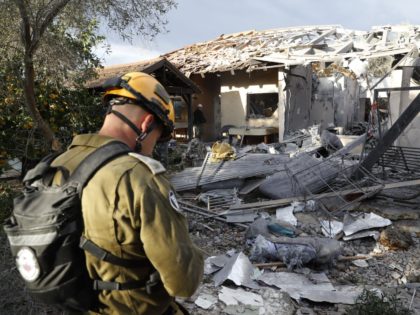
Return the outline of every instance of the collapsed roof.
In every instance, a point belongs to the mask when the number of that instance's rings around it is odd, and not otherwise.
[[[313,26],[285,28],[262,31],[250,31],[220,36],[217,39],[188,46],[164,55],[169,61],[175,65],[188,77],[193,73],[201,74],[246,69],[253,65],[257,61],[280,63],[287,65],[307,64],[316,61],[334,62],[334,61],[357,57],[361,59],[407,54],[412,51],[418,52],[418,46],[420,42],[420,25],[402,25],[373,27],[369,32],[345,29],[339,25],[327,25],[325,26]]]

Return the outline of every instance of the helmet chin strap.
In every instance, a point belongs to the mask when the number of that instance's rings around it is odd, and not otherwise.
[[[156,126],[156,122],[153,121],[147,128],[144,132],[139,129],[135,124],[124,115],[121,113],[112,109],[108,111],[108,115],[109,114],[111,113],[115,115],[130,127],[137,135],[136,139],[135,140],[136,144],[134,149],[136,152],[140,152],[142,148],[142,144],[141,143],[153,130]]]

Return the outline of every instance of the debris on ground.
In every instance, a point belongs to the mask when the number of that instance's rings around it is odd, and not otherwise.
[[[207,252],[204,283],[193,298],[182,303],[195,314],[344,314],[349,305],[358,306],[364,295],[371,294],[378,296],[390,288],[397,290],[399,298],[412,310],[420,311],[420,298],[413,287],[419,282],[420,252],[419,230],[420,210],[419,179],[411,177],[384,179],[378,172],[360,168],[361,150],[367,140],[365,127],[344,145],[337,143],[342,139],[330,130],[319,133],[319,125],[308,132],[293,135],[280,144],[265,144],[234,147],[222,142],[214,146],[212,151],[224,155],[214,159],[207,158],[213,153],[207,153],[200,163],[173,174],[171,180],[180,197],[179,203],[189,218],[191,231],[195,242]],[[269,306],[274,296],[278,297],[275,307]],[[363,176],[353,177],[357,170]],[[403,195],[410,190],[410,196]]]

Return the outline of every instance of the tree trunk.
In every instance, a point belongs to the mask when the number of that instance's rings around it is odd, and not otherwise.
[[[25,72],[24,83],[24,93],[26,102],[25,103],[33,120],[35,124],[34,128],[39,128],[43,134],[48,145],[55,151],[61,149],[61,144],[55,137],[54,133],[47,122],[43,119],[36,105],[35,92],[35,74],[32,56],[25,56],[24,65]]]

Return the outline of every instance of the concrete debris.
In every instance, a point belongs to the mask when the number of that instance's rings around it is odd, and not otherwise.
[[[369,265],[366,260],[365,260],[357,259],[359,260],[354,260],[353,259],[352,264],[358,267],[364,268],[369,267]]]
[[[344,225],[343,230],[345,235],[348,236],[355,234],[357,232],[365,230],[379,228],[387,226],[392,224],[391,221],[373,213],[364,213],[357,215],[345,214],[343,223]]]
[[[333,238],[339,234],[343,231],[343,223],[338,221],[332,220],[321,220],[320,222],[323,234],[328,237]]]
[[[227,280],[233,281],[236,285],[240,286],[242,285],[251,288],[258,288],[258,284],[255,283],[252,279],[254,272],[254,268],[247,256],[241,252],[232,256],[220,271],[217,272],[214,276],[214,280],[215,286],[219,286]]]
[[[200,166],[203,162],[207,154],[207,150],[206,145],[197,138],[193,138],[188,144],[188,146],[186,151],[183,157],[183,160],[190,166]]]
[[[385,246],[391,250],[406,250],[414,244],[413,240],[410,233],[401,230],[393,226],[389,226],[380,233],[379,243]]]
[[[257,279],[268,285],[275,286],[288,293],[294,300],[307,299],[316,302],[341,303],[344,304],[354,304],[357,297],[361,292],[363,288],[351,287],[334,287],[328,278],[324,273],[312,273],[307,276],[299,274],[287,272],[266,272]]]
[[[287,207],[277,209],[276,212],[276,218],[281,221],[292,225],[295,226],[297,225],[297,220],[295,216],[293,215],[294,211],[294,206],[292,205]]]
[[[323,130],[321,134],[321,143],[324,148],[329,152],[334,152],[344,147],[341,141],[338,136],[334,133],[327,130]]]
[[[264,305],[261,295],[246,291],[240,288],[236,289],[231,289],[222,285],[218,298],[227,306],[234,305],[238,305],[240,304],[260,307]]]
[[[209,309],[217,302],[217,298],[209,294],[202,294],[198,296],[194,303],[199,307],[203,309]]]
[[[418,43],[418,31],[416,26],[405,25],[373,27],[369,32],[346,29],[339,25],[331,25],[323,26],[281,28],[262,31],[253,30],[234,34],[224,34],[213,40],[195,44],[180,49],[165,55],[168,60],[178,66],[182,72],[189,76],[193,73],[202,74],[244,69],[249,68],[253,69],[259,66],[257,62],[280,62],[288,66],[308,63],[312,61],[335,62],[347,59],[354,60],[352,67],[359,76],[364,74],[368,69],[373,70],[375,65],[363,64],[362,60],[394,55],[398,53],[403,54],[410,51],[410,44]],[[395,36],[385,36],[381,39],[377,35],[390,33]],[[342,70],[343,75],[356,76],[352,70],[349,74]],[[374,73],[383,73],[388,67],[380,71],[376,69]]]

